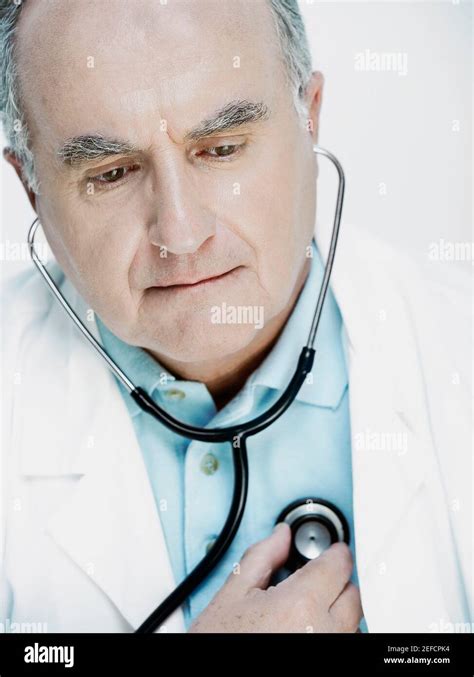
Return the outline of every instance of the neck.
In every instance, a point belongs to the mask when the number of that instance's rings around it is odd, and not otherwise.
[[[193,363],[187,363],[176,361],[149,351],[166,369],[179,378],[201,382],[205,384],[214,399],[217,409],[221,409],[226,404],[237,394],[253,371],[259,366],[274,346],[294,308],[309,271],[310,263],[309,258],[303,267],[289,301],[283,310],[277,315],[262,329],[251,343],[241,350],[235,353],[216,360]]]

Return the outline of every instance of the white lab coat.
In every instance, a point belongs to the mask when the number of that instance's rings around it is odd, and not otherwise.
[[[407,256],[347,225],[341,233],[332,286],[342,313],[348,346],[356,554],[363,607],[369,632],[437,632],[472,627],[472,462],[471,453],[469,288],[464,276],[445,263],[416,266]],[[1,623],[43,623],[48,632],[133,632],[175,585],[154,500],[131,420],[111,373],[70,321],[33,267],[7,287],[2,319],[4,363],[1,545],[3,553],[0,605]],[[93,316],[67,279],[62,290],[97,337]],[[162,631],[185,631],[180,609],[166,623]],[[320,236],[318,245],[325,257],[327,238]]]

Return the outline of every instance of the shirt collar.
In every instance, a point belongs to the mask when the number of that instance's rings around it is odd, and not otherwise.
[[[314,240],[311,251],[312,255],[310,271],[290,317],[273,349],[249,379],[249,385],[261,385],[281,391],[285,389],[293,375],[301,350],[307,341],[324,273],[324,267]],[[318,328],[315,344],[316,353],[312,372],[301,387],[296,399],[312,405],[333,408],[337,407],[348,382],[343,344],[343,322],[334,296],[329,286]]]
[[[128,344],[120,339],[96,316],[96,321],[104,347],[107,352],[136,386],[141,386],[150,396],[156,388],[168,387],[176,378],[148,353],[142,348]],[[128,397],[127,402],[131,416],[139,414],[142,410],[132,397]]]
[[[313,241],[310,271],[291,314],[276,344],[261,364],[248,379],[239,397],[249,395],[258,386],[283,391],[293,375],[301,349],[306,344],[323,276],[324,270],[317,247]],[[347,379],[341,333],[343,325],[337,304],[329,286],[321,317],[315,344],[316,354],[312,372],[300,389],[296,399],[311,405],[336,408],[345,390]],[[97,324],[105,349],[131,380],[152,395],[154,391],[168,388],[175,379],[162,365],[143,349],[126,343],[116,336],[96,317]],[[142,411],[130,396],[127,401],[132,417]],[[186,381],[175,381],[183,385],[197,385]]]

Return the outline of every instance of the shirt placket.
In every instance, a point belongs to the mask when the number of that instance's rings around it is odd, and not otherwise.
[[[202,560],[214,543],[226,520],[233,493],[233,471],[232,448],[230,443],[211,444],[192,440],[187,448],[184,472],[184,530],[185,558],[187,574]],[[249,387],[244,388],[231,403],[208,422],[207,427],[222,427],[235,424],[251,411],[253,398],[253,388]],[[196,615],[196,609],[202,608],[202,596],[212,594],[217,591],[213,589],[212,580],[207,582],[206,591],[202,589],[191,595],[188,605],[187,623]]]

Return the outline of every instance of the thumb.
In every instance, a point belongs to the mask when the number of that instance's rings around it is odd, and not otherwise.
[[[269,583],[272,573],[283,565],[288,558],[291,542],[291,529],[286,523],[278,523],[274,529],[271,535],[265,539],[249,547],[246,551],[240,563],[228,580],[229,591],[238,595],[244,594],[253,588],[265,589]]]

